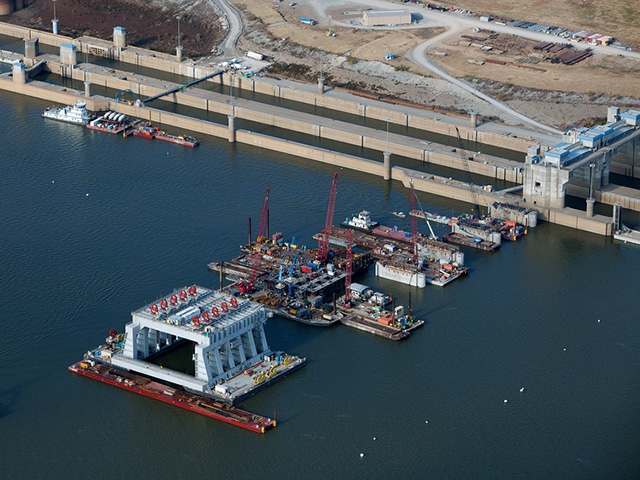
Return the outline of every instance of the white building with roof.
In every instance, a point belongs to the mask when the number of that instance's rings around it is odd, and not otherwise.
[[[387,11],[366,11],[363,13],[362,26],[383,26],[406,25],[411,25],[411,13],[406,10],[389,10]]]

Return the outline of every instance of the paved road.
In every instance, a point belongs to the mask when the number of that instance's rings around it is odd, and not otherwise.
[[[235,47],[237,41],[243,30],[243,24],[241,16],[234,6],[230,4],[227,0],[208,0],[212,3],[218,6],[226,16],[229,24],[229,29],[223,42],[217,47],[222,50],[224,57],[228,58],[237,57],[239,53]]]
[[[498,25],[481,21],[477,18],[455,13],[434,11],[410,5],[401,6],[422,20],[419,27],[394,27],[395,29],[426,28],[436,25],[443,25],[449,27],[448,31],[424,42],[410,50],[406,55],[409,60],[491,104],[497,108],[531,126],[556,135],[562,135],[561,131],[543,124],[518,112],[506,105],[484,94],[467,83],[452,76],[425,56],[425,52],[432,46],[463,29],[475,27],[484,28],[489,28],[501,33],[512,34],[541,41],[553,41],[558,42],[564,39],[547,34],[505,25]],[[623,50],[609,46],[599,46],[593,47],[583,43],[573,45],[580,50],[591,48],[598,53],[614,55],[620,55],[640,60],[640,53]],[[336,0],[326,0],[320,7],[317,2],[311,2],[312,7],[319,18],[327,21],[326,8],[337,5]],[[388,2],[379,0],[370,0],[366,2],[354,0],[358,3],[369,7],[388,8],[397,6]],[[339,21],[333,23],[352,28],[363,28]],[[387,31],[391,27],[377,27]]]
[[[414,63],[425,68],[444,79],[455,85],[468,91],[479,98],[487,102],[529,125],[553,134],[562,135],[563,132],[554,128],[543,124],[520,113],[508,106],[494,99],[474,88],[465,82],[450,75],[430,60],[425,54],[426,50],[431,46],[428,41],[411,49],[405,56]]]

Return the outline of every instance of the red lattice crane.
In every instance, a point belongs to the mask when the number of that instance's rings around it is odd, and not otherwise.
[[[336,171],[334,174],[330,193],[325,226],[321,233],[320,238],[319,252],[318,253],[317,258],[322,261],[326,261],[328,256],[330,239],[332,231],[332,227],[337,191],[337,181],[338,175]]]
[[[352,230],[348,228],[348,234],[346,250],[346,268],[345,287],[344,306],[349,309],[351,305],[351,289],[352,267],[353,258],[352,251]]]
[[[417,218],[415,215],[411,215],[411,240],[413,247],[413,263],[417,268],[418,264],[418,252],[417,229]],[[412,183],[411,182],[410,207],[411,211],[415,211],[417,206],[417,197]]]
[[[267,186],[266,192],[263,203],[259,223],[256,241],[253,254],[253,261],[251,267],[251,274],[249,282],[242,282],[238,285],[241,292],[246,292],[254,290],[255,286],[255,282],[259,271],[260,256],[256,253],[261,245],[265,240],[265,234],[268,211],[268,205],[270,186]]]

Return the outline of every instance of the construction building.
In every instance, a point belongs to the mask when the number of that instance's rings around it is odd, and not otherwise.
[[[388,11],[366,11],[363,13],[362,26],[386,26],[407,25],[411,25],[411,14],[405,10],[392,10]]]

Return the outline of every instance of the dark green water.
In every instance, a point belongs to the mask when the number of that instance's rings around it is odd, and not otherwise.
[[[544,223],[516,244],[506,244],[498,253],[465,252],[471,275],[444,288],[414,289],[367,275],[356,280],[405,298],[411,290],[414,310],[427,324],[406,341],[395,343],[340,326],[320,330],[276,318],[266,324],[270,347],[308,357],[308,366],[244,402],[241,407],[269,416],[277,409],[278,428],[261,436],[68,373],[66,367],[103,340],[112,326],[121,331],[132,310],[176,287],[196,283],[215,288],[219,279],[205,268],[208,261],[233,258],[246,238],[247,216],[257,220],[266,185],[271,185],[271,229],[312,245],[311,235],[323,225],[333,168],[304,160],[201,136],[201,147],[192,150],[139,138],[122,138],[40,118],[46,103],[4,93],[0,94],[0,127],[3,133],[0,187],[0,280],[3,287],[0,297],[0,478],[85,478],[484,479],[633,479],[639,477],[640,425],[640,311],[639,282],[640,248]],[[335,222],[366,207],[384,224],[398,223],[391,211],[409,209],[406,189],[363,174],[340,170]],[[425,209],[442,213],[460,212],[466,206],[433,196],[419,195]]]

